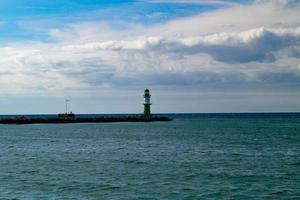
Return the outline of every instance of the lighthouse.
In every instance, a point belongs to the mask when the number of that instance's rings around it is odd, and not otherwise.
[[[150,105],[151,107],[150,97],[151,97],[149,89],[145,89],[144,94],[144,116],[149,117],[151,116],[151,112]]]

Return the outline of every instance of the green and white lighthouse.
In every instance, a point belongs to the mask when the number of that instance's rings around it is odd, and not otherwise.
[[[144,94],[144,116],[150,117],[151,116],[151,112],[150,105],[151,107],[150,97],[151,97],[149,89],[145,89]]]

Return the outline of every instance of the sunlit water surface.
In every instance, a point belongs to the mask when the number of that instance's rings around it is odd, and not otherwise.
[[[0,199],[177,199],[300,199],[300,114],[285,115],[277,114],[273,116],[239,115],[235,116],[223,114],[209,115],[192,115],[172,115],[174,122],[134,123],[73,124],[0,125]]]

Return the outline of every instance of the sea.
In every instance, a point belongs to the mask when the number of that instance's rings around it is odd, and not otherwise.
[[[144,122],[63,124],[2,125],[0,125],[0,199],[72,199],[151,200],[236,199],[300,199],[300,113],[251,113],[229,114],[217,113],[213,114],[160,114],[174,119],[169,122]],[[83,117],[92,115],[81,115]]]

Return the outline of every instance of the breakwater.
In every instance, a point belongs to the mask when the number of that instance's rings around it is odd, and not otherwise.
[[[62,118],[56,117],[58,118],[32,118],[24,117],[8,118],[4,118],[0,119],[0,124],[49,124],[54,123],[52,124],[73,123],[102,123],[123,122],[144,122],[165,121],[169,121],[173,120],[167,117],[155,117],[157,116],[148,117],[137,115],[138,116],[134,116],[110,117],[96,117],[82,118],[78,117],[74,118]]]

